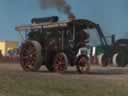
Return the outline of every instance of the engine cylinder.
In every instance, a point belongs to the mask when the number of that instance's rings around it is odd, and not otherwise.
[[[38,18],[32,18],[31,23],[34,24],[38,24],[46,22],[56,22],[60,19],[59,18],[58,16],[52,16],[50,17]]]

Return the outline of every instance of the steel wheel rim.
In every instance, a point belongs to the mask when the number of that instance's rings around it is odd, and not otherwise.
[[[20,60],[21,64],[26,71],[32,70],[36,60],[36,50],[32,43],[28,42],[25,44],[23,44],[20,56]]]
[[[88,61],[86,57],[84,56],[83,56],[79,58],[77,64],[78,62],[77,67],[78,72],[82,73],[87,72],[88,72]]]
[[[58,54],[55,58],[53,66],[54,67],[54,71],[57,72],[61,72],[65,71],[66,67],[66,63],[65,58],[63,54]]]
[[[79,63],[80,70],[83,72],[86,70],[86,65],[87,61],[85,57],[81,57],[78,63]]]

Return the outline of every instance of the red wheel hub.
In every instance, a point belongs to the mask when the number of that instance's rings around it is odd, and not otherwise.
[[[85,57],[81,57],[79,61],[80,66],[85,66],[87,62],[87,61]]]
[[[54,60],[54,64],[53,65],[55,73],[56,72],[62,72],[66,69],[66,65],[65,56],[62,54],[57,54]]]

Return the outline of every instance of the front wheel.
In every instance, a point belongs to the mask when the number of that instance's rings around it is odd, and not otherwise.
[[[90,64],[88,62],[88,57],[84,55],[80,55],[77,59],[76,64],[76,68],[79,73],[86,73],[84,72],[88,73],[90,70]]]
[[[118,67],[119,66],[117,62],[117,59],[119,54],[117,53],[115,53],[112,58],[112,66],[114,67]]]
[[[126,59],[127,61],[126,55],[125,55],[122,53],[115,53],[113,56],[112,60],[113,62],[113,66],[121,67],[125,67],[127,64]]]
[[[61,52],[62,53],[58,53],[55,57],[53,62],[53,66],[54,72],[63,72],[67,70],[68,60],[68,59],[65,53]]]
[[[98,61],[99,65],[104,66],[102,67],[106,67],[107,66],[109,61],[107,56],[103,53],[98,56]]]

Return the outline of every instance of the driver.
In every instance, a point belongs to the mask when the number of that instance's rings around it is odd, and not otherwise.
[[[82,30],[82,31],[79,32],[78,37],[79,41],[78,42],[78,48],[86,46],[86,45],[89,41],[88,42],[89,36],[90,35],[86,32]]]

